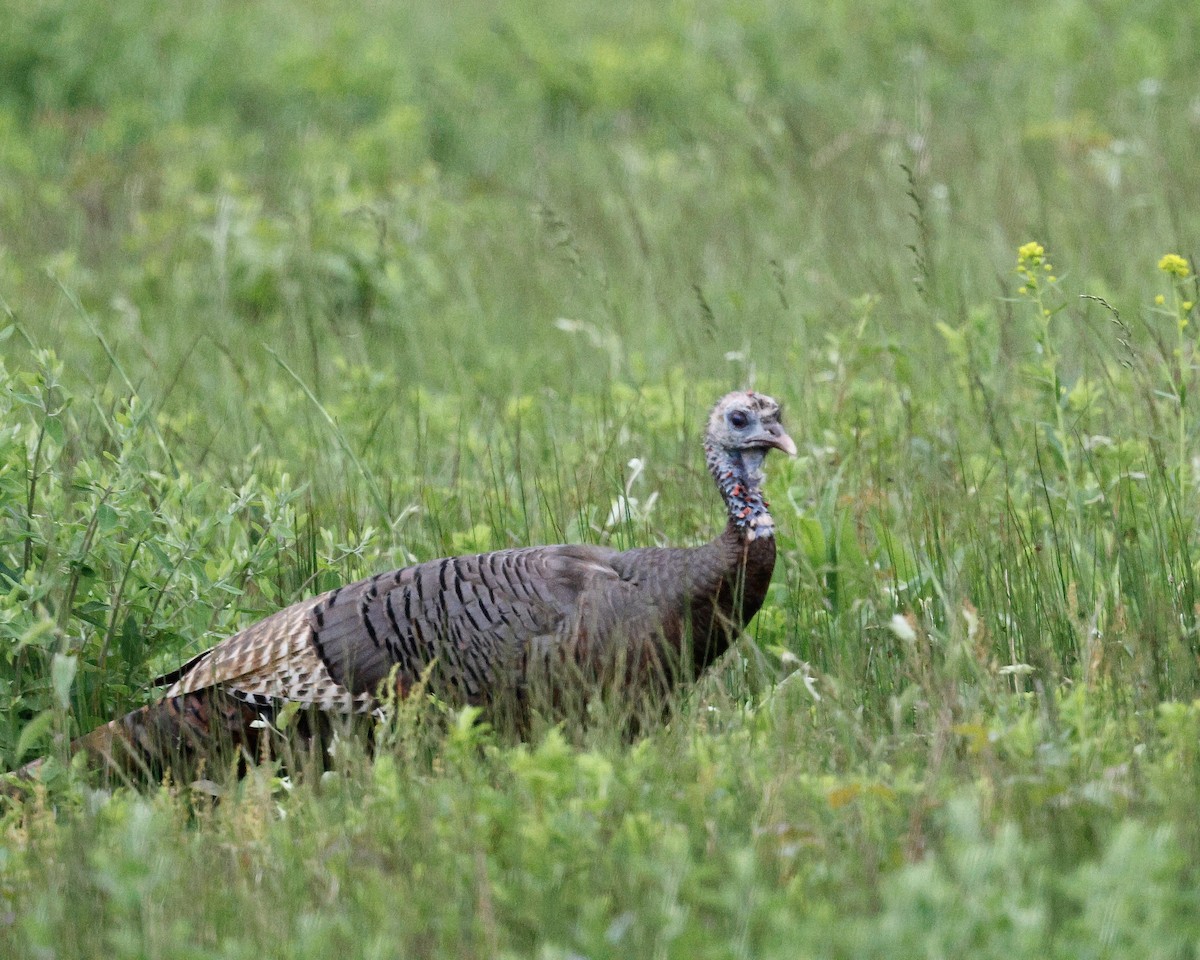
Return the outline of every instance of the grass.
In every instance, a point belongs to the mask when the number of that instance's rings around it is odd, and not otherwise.
[[[460,4],[440,9],[214,0],[185,14],[136,0],[120,7],[38,0],[0,6],[0,652],[0,754],[6,767],[62,750],[66,738],[146,701],[151,678],[261,615],[341,581],[448,553],[540,542],[698,543],[722,522],[698,446],[705,408],[729,387],[752,385],[779,398],[802,456],[768,464],[781,553],[770,597],[745,642],[683,698],[675,720],[629,745],[603,724],[541,730],[525,745],[424,703],[405,705],[374,760],[344,741],[328,773],[260,767],[244,781],[99,791],[84,771],[58,769],[42,793],[0,812],[0,953],[28,957],[456,956],[940,956],[1195,957],[1200,770],[1196,363],[1199,21],[1170,4],[828,3],[810,11],[758,0],[606,7]]]

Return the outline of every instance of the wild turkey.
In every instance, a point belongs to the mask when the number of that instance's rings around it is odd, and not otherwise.
[[[764,456],[773,448],[794,456],[797,447],[781,426],[777,401],[757,392],[733,392],[722,398],[711,411],[703,444],[708,467],[726,504],[729,522],[716,540],[696,548],[642,548],[625,551],[582,545],[537,546],[435,560],[381,574],[296,603],[231,636],[157,682],[170,685],[160,700],[92,731],[71,744],[119,768],[160,769],[174,759],[200,756],[218,741],[253,754],[263,726],[258,717],[289,700],[332,714],[366,713],[376,707],[384,684],[393,683],[401,697],[418,683],[450,702],[527,710],[537,692],[552,705],[572,696],[586,696],[588,682],[629,692],[668,688],[682,679],[694,678],[717,659],[760,608],[775,564],[774,525],[760,488]]]

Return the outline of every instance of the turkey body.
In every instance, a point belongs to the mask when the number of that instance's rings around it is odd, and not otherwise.
[[[740,628],[761,607],[775,562],[773,537],[746,542],[731,528],[700,549],[642,548],[622,552],[591,546],[530,547],[435,560],[368,578],[288,607],[232,637],[164,679],[173,681],[165,696],[175,697],[217,686],[252,705],[291,700],[342,713],[363,712],[375,707],[381,684],[392,683],[403,696],[424,677],[431,692],[447,700],[485,706],[505,696],[523,696],[531,685],[546,684],[552,689],[585,677],[594,681],[619,680],[614,671],[624,668],[633,684],[643,675],[661,675],[672,680],[695,677],[725,651]]]
[[[341,716],[371,712],[392,694],[403,697],[418,687],[450,703],[475,705],[524,727],[533,709],[560,716],[597,694],[620,698],[660,697],[684,681],[693,680],[725,652],[763,603],[776,559],[773,525],[760,489],[762,459],[771,447],[794,455],[795,445],[780,426],[776,402],[760,394],[739,392],[723,398],[711,413],[704,443],[708,465],[727,507],[728,522],[717,539],[695,548],[639,548],[623,551],[588,545],[536,546],[434,560],[383,573],[293,604],[233,635],[159,680],[167,689],[159,700],[93,731],[72,744],[117,768],[155,770],[209,753],[217,743],[253,756],[259,752],[265,717],[285,702],[299,703],[318,713]]]

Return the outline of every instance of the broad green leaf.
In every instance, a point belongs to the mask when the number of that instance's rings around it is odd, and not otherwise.
[[[44,740],[53,725],[55,715],[53,710],[45,710],[38,714],[23,727],[17,741],[15,752],[15,757],[18,762],[24,759],[29,751]]]

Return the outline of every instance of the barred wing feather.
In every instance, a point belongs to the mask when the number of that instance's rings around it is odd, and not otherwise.
[[[399,691],[406,692],[435,660],[436,683],[447,692],[477,704],[503,686],[519,680],[528,652],[568,644],[576,632],[586,596],[631,590],[613,568],[614,551],[584,545],[515,549],[429,562],[374,576],[288,607],[224,641],[186,666],[167,692],[168,698],[218,685],[245,700],[292,700],[342,712],[361,712],[372,708],[378,688],[396,666]],[[612,596],[600,605],[612,611]]]

